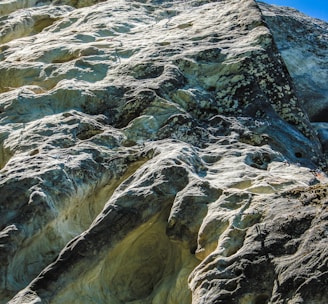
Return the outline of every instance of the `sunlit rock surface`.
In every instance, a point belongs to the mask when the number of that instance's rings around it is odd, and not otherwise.
[[[320,90],[321,75],[327,75],[327,67],[320,54],[314,54],[313,61],[319,70],[303,69],[303,73],[311,70],[309,86],[314,96],[302,94],[302,85],[290,59],[294,42],[303,56],[303,46],[312,44],[296,33],[286,42],[277,25],[288,27],[275,8],[249,0],[211,1],[97,1],[85,0],[29,1],[9,0],[0,2],[1,25],[0,40],[0,152],[0,303],[132,303],[136,304],[275,303],[326,303],[328,296],[327,241],[328,233],[326,155],[328,133],[327,120],[312,111],[326,110],[324,89]],[[327,24],[303,17],[309,27],[320,23],[319,35],[327,35]],[[301,20],[298,14],[288,11],[289,20]],[[288,44],[289,52],[283,52],[283,43]]]

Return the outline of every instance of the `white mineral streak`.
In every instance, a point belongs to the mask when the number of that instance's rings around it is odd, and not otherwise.
[[[296,85],[296,89],[306,111],[294,92],[294,84],[273,41],[272,36],[255,1],[251,0],[207,1],[111,1],[71,0],[39,1],[7,0],[0,3],[0,303],[21,304],[25,303],[202,304],[327,303],[327,193],[326,158],[328,135],[327,121],[319,112],[327,109],[327,95],[323,79],[327,74],[327,64],[321,57],[309,59],[297,32],[291,39],[298,47],[288,44],[288,50],[284,51],[285,36],[276,36],[277,8],[260,5],[267,19],[272,17],[272,31]],[[316,115],[301,91],[305,82],[297,82],[311,69],[309,88],[315,97]],[[320,22],[319,34],[327,35],[327,24]],[[300,20],[297,13],[286,11],[290,20]],[[307,67],[296,68],[304,58]],[[315,26],[320,21],[306,20]]]

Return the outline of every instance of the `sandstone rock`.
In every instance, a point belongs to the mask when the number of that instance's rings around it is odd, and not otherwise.
[[[263,19],[273,7],[261,4],[262,12],[254,0],[210,1],[21,1],[1,2],[0,9],[4,26],[0,38],[0,168],[0,256],[0,303],[169,303],[325,303],[328,295],[325,287],[327,283],[327,191],[326,160],[322,150],[327,141],[325,121],[317,122],[305,102],[295,75],[290,75],[278,50],[285,36],[276,36],[274,25],[269,29]],[[323,74],[327,67],[317,60]],[[315,108],[319,109],[322,103],[317,99]],[[289,70],[290,64],[281,50]],[[315,83],[311,90],[318,91]],[[320,79],[312,73],[312,79]]]

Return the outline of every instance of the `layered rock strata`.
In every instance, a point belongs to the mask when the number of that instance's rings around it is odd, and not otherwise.
[[[13,0],[0,3],[1,22],[0,45],[0,131],[1,137],[0,170],[0,303],[166,303],[170,304],[241,303],[327,303],[327,183],[324,138],[319,137],[312,123],[326,123],[308,110],[308,101],[304,103],[296,74],[289,73],[268,26],[257,3],[252,0],[208,1],[25,1]],[[279,48],[282,42],[271,27]],[[262,4],[266,17],[271,8]],[[316,99],[316,109],[320,108],[322,99]]]

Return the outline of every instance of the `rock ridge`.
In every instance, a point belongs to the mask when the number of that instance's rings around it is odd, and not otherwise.
[[[74,0],[39,1],[8,0],[0,3],[0,74],[0,303],[135,303],[199,304],[212,303],[326,303],[327,265],[327,123],[324,114],[327,95],[321,78],[328,72],[325,61],[327,24],[294,12],[250,0],[194,1],[114,1]],[[297,59],[309,56],[308,64],[297,71]],[[313,27],[318,30],[302,44],[301,36]],[[288,28],[294,23],[303,25],[297,33]],[[308,48],[314,40],[318,42],[313,53]],[[318,68],[317,73],[311,70],[313,64]]]

